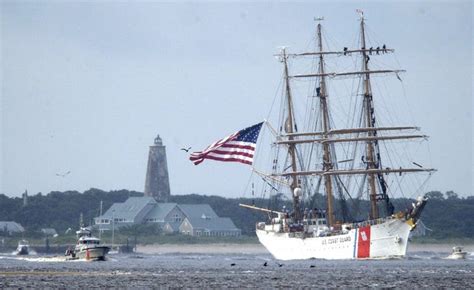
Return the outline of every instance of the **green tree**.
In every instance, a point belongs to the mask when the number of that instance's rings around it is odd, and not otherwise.
[[[447,199],[451,200],[456,199],[458,199],[458,197],[457,193],[456,193],[453,191],[447,191],[445,194],[447,198]]]
[[[93,218],[99,216],[99,205],[102,200],[104,212],[116,202],[123,202],[130,196],[143,196],[143,193],[125,190],[113,191],[108,192],[97,189],[91,189],[81,193],[76,191],[54,192],[44,195],[33,195],[28,198],[28,205],[24,206],[21,198],[6,196],[0,193],[0,220],[18,222],[26,228],[29,234],[42,228],[51,227],[56,229],[61,236],[68,228],[77,229],[80,212],[84,213],[84,221],[87,225],[92,224]],[[441,239],[465,237],[474,239],[474,223],[470,222],[474,219],[474,196],[460,198],[456,193],[449,191],[444,195],[438,191],[432,191],[425,194],[430,198],[423,212],[421,217],[426,226],[434,230],[429,234],[433,237]],[[235,225],[242,230],[243,235],[255,236],[255,222],[264,221],[270,217],[265,213],[240,207],[239,203],[255,205],[262,208],[281,209],[282,205],[290,206],[288,201],[278,198],[269,199],[257,198],[224,198],[220,196],[210,196],[194,194],[172,196],[170,201],[182,204],[208,204],[214,209],[218,216],[231,218]],[[129,228],[120,228],[120,233],[132,238],[149,237],[160,233],[159,229],[150,228],[150,225],[135,225]],[[368,200],[347,200],[348,204],[360,210],[352,217],[356,220],[365,220],[370,207]],[[393,198],[392,201],[397,211],[409,210],[414,200],[406,198]],[[323,196],[319,196],[314,205],[320,208],[325,208]],[[313,207],[312,202],[308,202],[304,207]],[[339,210],[336,214],[340,216],[340,208],[336,208]]]
[[[428,199],[439,200],[443,200],[444,198],[443,194],[439,191],[431,191],[425,194],[425,195]]]

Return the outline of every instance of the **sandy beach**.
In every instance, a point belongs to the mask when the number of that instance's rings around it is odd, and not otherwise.
[[[137,252],[141,253],[150,254],[188,253],[205,254],[230,254],[234,253],[239,254],[264,254],[268,253],[264,247],[260,244],[239,244],[218,243],[214,244],[179,244],[181,245],[172,244],[137,245]],[[451,252],[453,246],[458,246],[454,244],[419,244],[413,243],[409,245],[408,253],[413,252],[427,251],[438,252],[444,252],[448,253]],[[474,252],[474,245],[462,245],[467,252]]]
[[[137,245],[137,252],[141,253],[150,254],[186,253],[216,254],[228,254],[232,253],[245,254],[263,254],[268,253],[264,247],[260,244],[237,244],[218,243],[214,244],[182,244],[178,245],[174,244],[164,244],[142,245]]]

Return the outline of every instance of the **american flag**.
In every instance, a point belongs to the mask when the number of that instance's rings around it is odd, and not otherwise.
[[[263,123],[263,122],[239,131],[233,134],[215,142],[202,151],[192,153],[189,159],[196,165],[200,164],[205,159],[209,159],[228,162],[239,162],[251,165],[253,162],[253,158],[259,133]]]

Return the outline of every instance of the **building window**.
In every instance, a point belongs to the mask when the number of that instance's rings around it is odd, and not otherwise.
[[[174,221],[177,222],[181,222],[182,220],[181,216],[180,215],[176,213],[174,216]]]

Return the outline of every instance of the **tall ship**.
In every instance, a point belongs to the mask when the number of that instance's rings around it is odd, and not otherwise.
[[[190,160],[197,164],[206,159],[225,161],[236,161],[252,165],[254,175],[259,181],[263,192],[270,193],[270,205],[262,206],[241,204],[242,207],[263,212],[268,215],[268,220],[256,223],[256,234],[260,242],[278,260],[312,259],[371,259],[401,257],[406,255],[410,232],[414,229],[427,202],[427,198],[420,196],[414,200],[405,198],[411,202],[402,210],[397,212],[389,196],[415,196],[419,194],[435,169],[423,166],[420,161],[406,154],[405,143],[422,143],[426,138],[415,125],[388,124],[380,120],[394,112],[390,105],[382,112],[377,111],[376,105],[383,103],[375,95],[385,83],[380,84],[379,79],[390,78],[401,81],[400,74],[405,70],[385,68],[383,58],[394,53],[394,49],[384,44],[367,40],[364,13],[360,11],[360,32],[355,49],[341,45],[339,50],[325,49],[321,17],[317,19],[316,49],[308,52],[290,53],[284,47],[277,56],[283,65],[283,75],[280,108],[278,115],[278,126],[272,126],[268,121],[245,129],[212,144],[203,151],[191,154]],[[266,172],[253,163],[254,151],[259,162],[264,150],[255,151],[256,139],[261,128],[268,128],[269,142],[264,142],[260,133],[259,148],[270,142],[269,157],[266,163],[271,163],[271,171]],[[405,186],[413,175],[423,176],[426,180],[412,192]],[[286,197],[288,202],[278,202],[276,197]],[[304,105],[296,108],[295,99]],[[252,182],[252,193],[255,197],[254,186]],[[397,150],[401,150],[404,154],[396,154]]]
[[[283,260],[306,259],[369,259],[402,257],[406,255],[410,232],[415,228],[427,200],[423,195],[419,197],[405,209],[397,212],[389,197],[404,189],[402,185],[406,175],[424,172],[427,180],[435,169],[425,167],[404,155],[389,155],[390,149],[404,148],[403,143],[415,140],[422,141],[428,137],[417,132],[421,129],[415,126],[387,126],[378,122],[375,96],[372,79],[376,77],[395,77],[401,81],[399,74],[405,71],[380,67],[384,62],[378,60],[395,52],[382,42],[375,47],[367,45],[364,14],[360,10],[360,33],[357,48],[342,47],[338,51],[326,50],[323,45],[322,18],[317,19],[316,51],[291,54],[284,49],[277,55],[283,64],[282,108],[279,113],[279,127],[268,126],[273,134],[272,147],[272,173],[266,173],[254,168],[256,175],[264,180],[269,191],[279,195],[285,192],[290,196],[292,207],[275,209],[242,204],[241,206],[268,213],[268,220],[257,223],[256,232],[259,240],[276,259]],[[339,79],[353,79],[352,86],[356,92],[350,102],[354,107],[343,112],[330,106],[331,96],[328,88]],[[309,96],[304,109],[295,110],[293,85],[298,82],[310,85]],[[333,71],[326,68],[330,60],[343,61],[348,57],[357,68],[345,71]],[[301,73],[290,73],[290,62],[301,61],[311,60],[314,70]],[[362,213],[359,199],[365,200],[371,206]],[[297,112],[306,111],[304,119],[298,118]],[[378,68],[370,68],[374,59]],[[343,121],[335,122],[336,117]]]

